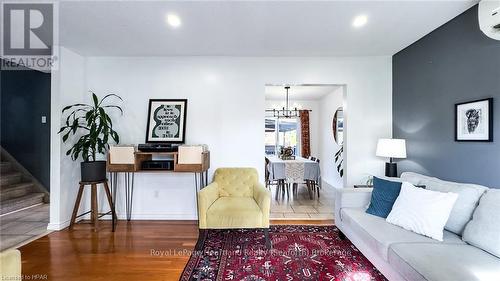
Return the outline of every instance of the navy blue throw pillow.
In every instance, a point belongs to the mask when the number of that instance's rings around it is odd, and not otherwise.
[[[396,182],[385,180],[375,177],[374,176],[373,183],[373,188],[370,205],[366,211],[367,213],[384,218],[387,218],[393,207],[394,203],[399,195],[401,188],[401,182]]]

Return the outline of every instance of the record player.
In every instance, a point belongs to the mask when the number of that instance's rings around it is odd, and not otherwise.
[[[174,144],[160,143],[148,143],[144,144],[139,144],[138,146],[138,150],[142,152],[177,152],[178,150],[178,145]]]

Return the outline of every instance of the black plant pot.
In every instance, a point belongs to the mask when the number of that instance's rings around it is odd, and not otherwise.
[[[90,161],[86,162],[81,162],[81,181],[86,182],[90,182],[101,181],[106,179],[106,161]]]

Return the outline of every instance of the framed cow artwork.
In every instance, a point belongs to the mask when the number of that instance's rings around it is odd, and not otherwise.
[[[465,141],[488,142],[493,142],[493,98],[488,98],[486,99],[478,100],[455,104],[455,141]]]

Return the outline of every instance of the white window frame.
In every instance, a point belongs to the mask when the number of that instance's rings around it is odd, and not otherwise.
[[[279,121],[284,119],[282,119],[275,117],[265,117],[265,119],[270,120],[274,120],[275,129],[276,131],[275,136],[274,147],[275,147],[274,151],[274,155],[278,155],[279,139]],[[301,141],[300,118],[296,117],[296,121],[297,127],[296,126],[297,136],[297,141],[296,156],[300,156],[301,154]]]

